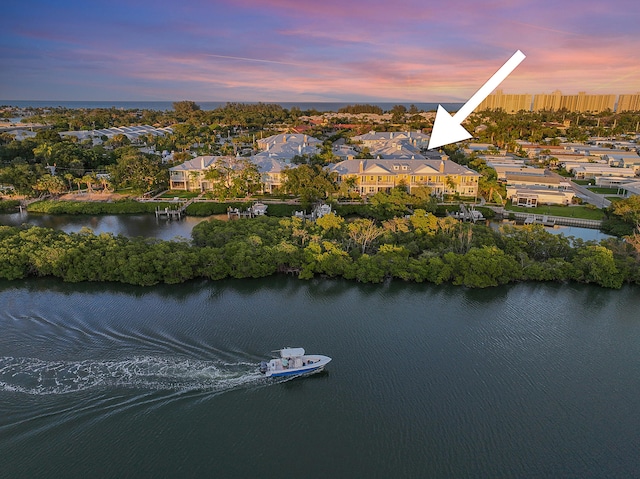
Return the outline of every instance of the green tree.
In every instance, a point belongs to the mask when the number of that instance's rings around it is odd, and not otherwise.
[[[179,101],[173,103],[173,107],[177,119],[182,122],[186,121],[192,118],[196,112],[200,111],[201,109],[199,105],[192,101],[184,100],[186,101]]]
[[[36,192],[47,193],[56,196],[60,194],[66,190],[65,182],[58,176],[53,176],[49,174],[45,174],[39,178],[33,188]]]
[[[612,251],[603,246],[595,245],[588,245],[578,251],[573,261],[574,279],[581,282],[590,283],[594,283],[604,287],[613,288],[621,288],[623,279],[616,266]]]
[[[384,233],[384,229],[377,226],[373,220],[369,219],[357,219],[347,225],[349,237],[361,250],[361,254],[365,254],[375,240]]]
[[[308,209],[315,203],[321,200],[327,199],[331,194],[337,191],[336,177],[336,173],[331,173],[319,165],[313,165],[303,164],[293,168],[286,168],[283,172],[284,179],[283,186],[284,190],[291,194],[299,196],[304,209]]]
[[[112,184],[117,188],[131,188],[136,191],[141,192],[150,191],[165,185],[168,181],[167,171],[162,169],[159,160],[137,152],[126,154],[118,159],[115,165],[108,166],[107,169],[110,175]]]

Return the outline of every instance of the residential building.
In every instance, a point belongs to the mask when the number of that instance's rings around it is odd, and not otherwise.
[[[640,111],[640,92],[634,94],[623,94],[619,95],[618,100],[616,111],[618,112],[631,111]]]
[[[386,143],[391,142],[402,143],[411,145],[419,149],[426,149],[428,146],[430,135],[425,134],[420,131],[383,132],[382,132],[370,131],[371,132],[361,135],[355,136],[352,138],[352,142],[360,144],[365,147],[372,149],[383,147]]]
[[[576,95],[562,95],[560,108],[565,109],[571,112],[589,112],[596,113],[608,110],[613,112],[617,95],[607,94],[609,95],[587,95],[586,92],[580,92]]]
[[[559,190],[563,189],[572,188],[569,180],[548,170],[532,169],[532,171],[526,172],[506,173],[506,182],[508,186],[523,186],[540,187],[548,189],[555,189]]]
[[[561,106],[561,98],[562,94],[558,89],[550,94],[535,94],[533,102],[533,112],[546,111],[556,111],[560,110]]]
[[[573,167],[568,171],[572,172],[577,179],[587,179],[601,177],[617,177],[632,178],[636,176],[635,172],[632,168],[616,167],[609,166],[605,164],[594,164],[591,163],[582,165]]]
[[[250,159],[255,163],[261,176],[262,190],[266,193],[274,193],[279,189],[280,189],[284,180],[282,173],[287,168],[295,167],[296,166],[283,161],[271,158],[254,157]]]
[[[222,157],[208,156],[200,156],[173,167],[169,168],[170,185],[170,189],[192,191],[205,191],[211,187],[208,181],[204,178],[206,171],[214,166],[217,159]]]
[[[157,136],[162,136],[173,133],[173,129],[170,127],[157,128],[149,125],[141,125],[137,126],[116,127],[92,130],[66,131],[60,132],[60,136],[75,137],[81,141],[83,140],[92,139],[94,144],[98,144],[102,142],[103,137],[110,139],[117,135],[124,135],[132,142],[139,142],[141,138],[148,135]]]
[[[441,159],[408,160],[407,161],[378,159],[358,160],[347,160],[331,166],[330,170],[337,173],[339,182],[347,181],[350,177],[355,179],[354,189],[361,195],[371,195],[381,191],[388,192],[394,187],[404,185],[409,192],[418,187],[429,187],[435,195],[441,196],[445,194],[457,194],[468,197],[476,197],[478,192],[478,180],[481,175],[475,171],[451,161],[443,154]]]
[[[548,189],[537,187],[507,186],[507,199],[511,200],[512,204],[516,206],[522,206],[533,207],[541,205],[570,205],[575,195],[572,190],[560,190]]]
[[[259,149],[264,150],[253,156],[261,158],[269,158],[284,161],[290,161],[296,156],[312,156],[318,153],[322,142],[316,138],[303,134],[292,134],[286,133],[271,136],[263,139],[255,140]]]
[[[487,96],[476,109],[476,111],[491,110],[496,110],[501,109],[508,113],[514,113],[522,110],[527,111],[531,111],[532,98],[532,94],[504,94],[502,90],[498,89],[492,94]]]
[[[273,194],[282,184],[282,172],[288,167],[296,167],[283,161],[265,157],[242,158],[231,156],[200,156],[169,169],[170,175],[170,189],[196,191],[206,191],[212,189],[213,183],[205,178],[206,172],[222,162],[232,167],[243,167],[243,162],[250,161],[255,164],[261,177],[262,191]]]
[[[607,161],[610,166],[618,166],[633,169],[636,173],[640,173],[640,157],[635,151],[631,152],[627,152],[615,151],[617,152],[608,153],[602,156]]]
[[[542,204],[570,204],[574,196],[573,190],[569,181],[562,177],[547,170],[539,170],[528,172],[517,172],[515,173],[507,172],[506,176],[507,190],[507,199],[510,199],[514,205],[523,206],[536,206]]]

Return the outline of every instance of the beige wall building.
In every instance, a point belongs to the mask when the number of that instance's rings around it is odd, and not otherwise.
[[[616,96],[614,95],[587,95],[586,92],[579,92],[578,95],[563,95],[561,99],[561,109],[566,109],[572,112],[600,112],[608,110],[614,111]]]
[[[640,93],[632,94],[620,95],[618,99],[618,104],[616,109],[616,94],[608,94],[592,95],[585,92],[580,92],[576,95],[564,95],[558,90],[548,94],[535,94],[533,102],[533,111],[544,111],[542,110],[555,111],[565,109],[570,112],[592,112],[596,113],[608,110],[613,111],[640,111]]]
[[[616,111],[620,112],[627,111],[640,111],[640,92],[635,94],[624,94],[620,95],[618,99],[618,103]]]
[[[350,177],[354,179],[353,189],[363,196],[372,195],[380,191],[387,192],[397,186],[404,185],[410,192],[419,187],[429,187],[436,196],[457,194],[467,197],[475,197],[478,193],[478,180],[481,175],[475,171],[449,160],[444,156],[442,160],[429,159],[423,160],[410,160],[406,161],[377,159],[373,160],[347,160],[331,166],[330,170],[337,173],[339,182],[347,181]]]
[[[533,102],[533,111],[556,111],[560,109],[562,95],[560,91],[556,90],[550,94],[535,94]]]
[[[496,110],[501,109],[508,113],[514,113],[522,110],[529,111],[531,110],[532,95],[528,94],[504,94],[502,90],[498,89],[494,93],[490,95],[478,106],[477,111],[488,110]]]

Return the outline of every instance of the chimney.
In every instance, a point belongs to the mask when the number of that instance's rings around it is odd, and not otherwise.
[[[298,154],[301,154],[302,152],[302,145],[299,144],[298,147]]]
[[[362,173],[364,169],[364,162],[362,159],[359,163],[359,173]]]
[[[205,168],[205,164],[204,157],[202,157],[200,158],[201,162],[200,161],[201,165],[201,170],[204,170]]]
[[[307,141],[307,135],[305,134],[303,138],[303,143],[306,143]]]
[[[283,143],[286,143],[287,141],[287,139],[286,134],[283,134]]]
[[[444,160],[441,160],[440,167],[439,166],[439,171],[440,173],[444,173],[445,167]]]
[[[391,132],[390,135],[390,139],[393,139],[393,132]]]

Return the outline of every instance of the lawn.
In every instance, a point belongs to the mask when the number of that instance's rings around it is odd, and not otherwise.
[[[173,190],[169,190],[161,195],[160,198],[165,198],[172,199],[176,197],[182,199],[189,199],[197,197],[201,193],[196,191]]]
[[[590,187],[589,190],[594,193],[599,194],[609,195],[613,194],[614,195],[618,193],[619,189],[617,188],[597,187]]]
[[[504,207],[507,211],[520,212],[543,215],[548,215],[579,218],[583,219],[602,220],[604,217],[604,213],[602,210],[587,206],[571,206],[549,205],[530,208],[526,207],[508,206]]]

